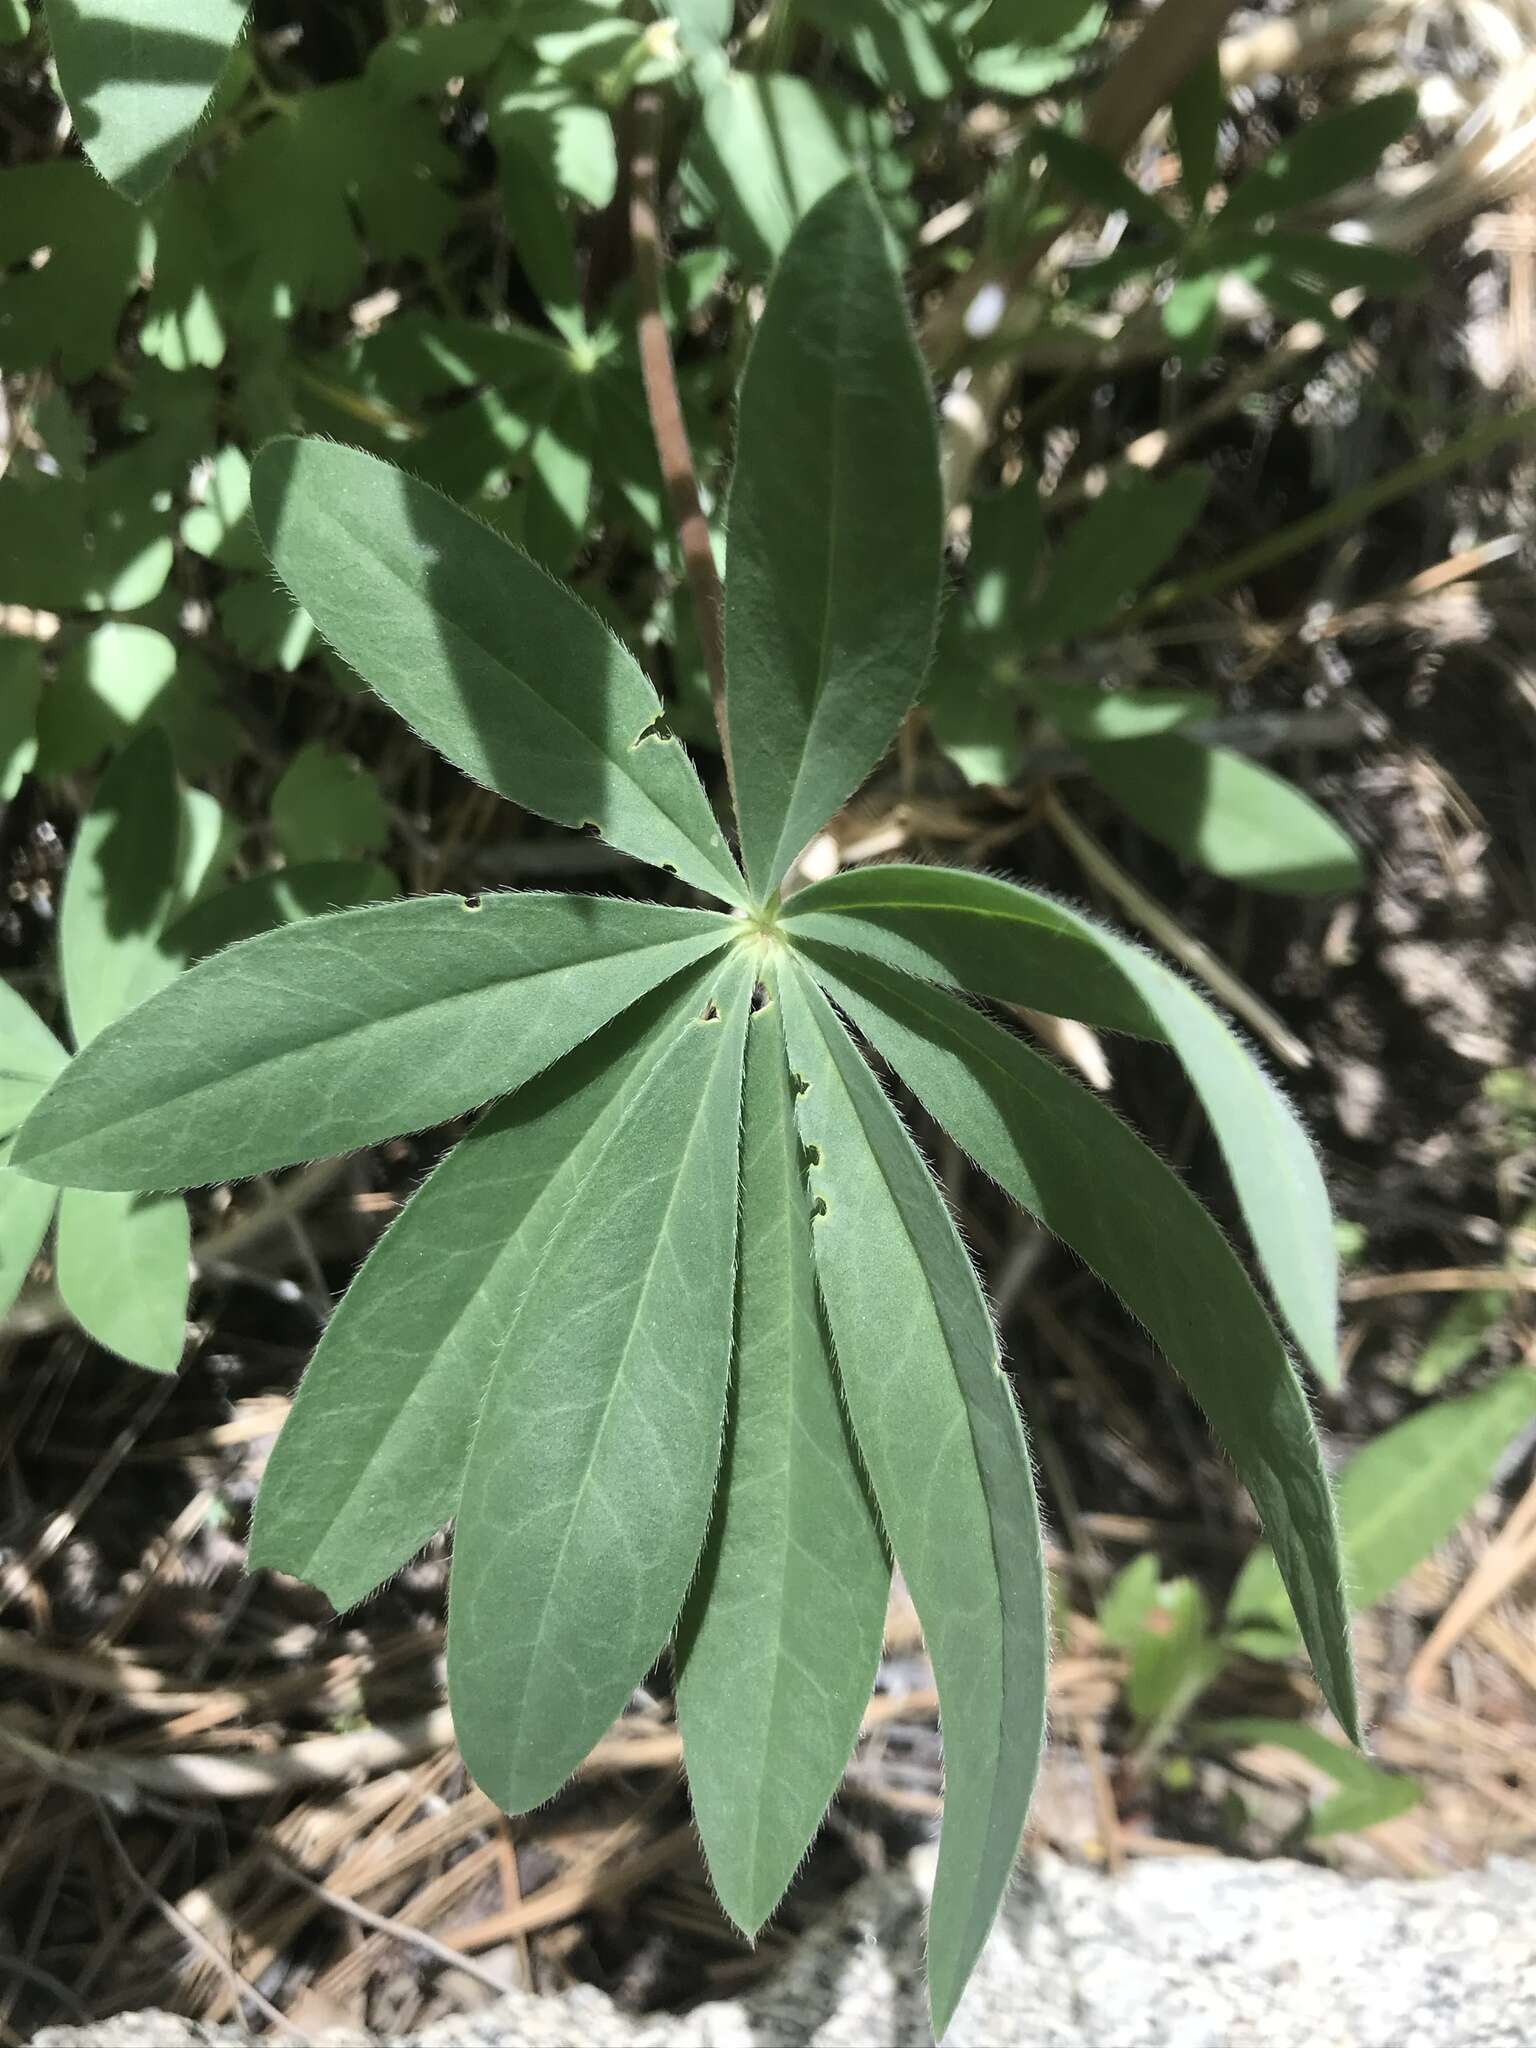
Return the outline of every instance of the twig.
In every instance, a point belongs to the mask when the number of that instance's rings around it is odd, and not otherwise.
[[[679,395],[671,346],[662,306],[662,263],[660,209],[661,98],[649,89],[637,91],[632,104],[634,135],[630,172],[630,227],[637,302],[637,339],[647,404],[660,467],[669,498],[690,592],[733,804],[734,778],[726,713],[722,591],[708,526],[699,497],[697,478]]]
[[[173,1904],[153,1889],[141,1875],[113,1826],[104,1807],[98,1805],[98,1819],[109,1846],[130,1879],[135,1890],[175,1928],[177,1932],[209,1960],[228,1984],[237,2001],[248,1997],[269,2022],[297,2040],[302,2040],[299,2030],[252,1984],[240,1974],[233,1963],[202,1930]]]
[[[1485,1291],[1536,1292],[1536,1267],[1508,1269],[1494,1268],[1456,1268],[1426,1269],[1387,1274],[1358,1275],[1344,1282],[1341,1288],[1341,1298],[1351,1301],[1375,1300],[1413,1293],[1478,1292]]]
[[[1301,1071],[1312,1065],[1312,1053],[1255,994],[1138,885],[1049,789],[1042,798],[1046,819],[1092,878],[1118,902],[1126,914],[1203,981],[1232,1012],[1243,1019],[1282,1062]]]
[[[501,1996],[509,1989],[505,1979],[421,1929],[376,1912],[359,1901],[335,1891],[300,1872],[278,1852],[268,1851],[263,1859],[280,1876],[340,1912],[379,1933],[422,1951],[447,1967],[462,1972]]]
[[[1500,1597],[1512,1591],[1536,1565],[1536,1481],[1532,1482],[1507,1520],[1500,1533],[1444,1612],[1408,1668],[1405,1681],[1408,1692],[1427,1691],[1447,1655]]]

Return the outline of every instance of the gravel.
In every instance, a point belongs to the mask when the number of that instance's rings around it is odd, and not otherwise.
[[[1498,1859],[1482,1870],[1429,1881],[1356,1880],[1293,1862],[1242,1863],[1198,1856],[1141,1861],[1111,1879],[1044,1855],[1026,1866],[947,2038],[949,2048],[1296,2048],[1527,2048],[1536,2040],[1536,1865]],[[520,1993],[409,2038],[403,2048],[903,2048],[928,2043],[922,1971],[923,1919],[932,1860],[924,1854],[903,1869],[856,1886],[836,1915],[803,1942],[780,1974],[745,2000],[706,2004],[685,2015],[626,2016],[590,1986],[547,1998]],[[162,2014],[135,2013],[83,2028],[45,2028],[32,2048],[237,2048],[247,2036]],[[315,2048],[338,2048],[361,2037],[334,2032],[316,2036]]]

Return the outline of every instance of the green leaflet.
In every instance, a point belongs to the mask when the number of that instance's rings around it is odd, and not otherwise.
[[[550,1798],[619,1712],[673,1631],[705,1537],[720,1452],[732,1334],[742,1067],[753,974],[740,958],[719,970],[711,1012],[687,1024],[590,1158],[539,1258],[492,1374],[469,1454],[456,1527],[448,1649],[450,1699],[459,1745],[476,1782],[506,1810],[521,1811]]]
[[[815,1261],[848,1408],[886,1531],[922,1623],[940,1697],[946,1780],[945,1816],[929,1932],[928,1971],[934,2032],[943,2035],[1010,1881],[1043,1743],[1047,1645],[1043,1556],[1028,1451],[981,1291],[938,1189],[887,1099],[818,989],[796,968],[778,979],[791,1064],[805,1085],[795,1105],[802,1138],[815,1149],[810,1186],[826,1207],[812,1228]]]
[[[1349,1597],[1356,1610],[1374,1605],[1445,1540],[1490,1483],[1497,1462],[1515,1436],[1536,1420],[1536,1373],[1517,1367],[1474,1394],[1436,1403],[1387,1431],[1351,1460],[1339,1481],[1338,1498]],[[1227,1609],[1226,1626],[1244,1650],[1260,1655],[1285,1657],[1295,1643],[1295,1620],[1271,1552],[1263,1547],[1253,1553],[1234,1587]]]
[[[91,1187],[183,1187],[244,1175],[353,1148],[436,1123],[516,1088],[675,971],[724,944],[738,927],[727,917],[624,900],[525,892],[474,898],[432,896],[332,913],[246,940],[200,963],[106,1032],[73,1061],[18,1134],[13,1162],[38,1178]]]
[[[175,968],[160,951],[159,940],[176,887],[181,824],[180,798],[170,746],[159,727],[149,727],[126,748],[104,774],[91,808],[81,822],[69,866],[59,918],[59,954],[66,1004],[75,1045],[83,1050],[102,1030],[171,978]]]
[[[992,878],[956,870],[894,865],[851,870],[797,892],[783,905],[782,920],[792,942],[817,941],[863,952],[900,971],[954,986],[969,987],[1054,1014],[1078,1018],[1098,1027],[1153,1038],[1163,1037],[1157,1018],[1135,990],[1098,930],[1066,906]]]
[[[144,200],[162,183],[184,151],[222,74],[245,18],[245,0],[47,0],[46,15],[61,87],[84,148],[99,174],[131,200]]]
[[[136,1365],[158,1372],[175,1372],[183,1353],[190,1253],[190,1225],[185,1203],[179,1196],[133,1194],[66,1187],[59,1200],[56,1258],[59,1294],[72,1315],[97,1341]]]
[[[1077,743],[1137,741],[1159,736],[1196,721],[1215,719],[1220,713],[1220,701],[1205,692],[1181,689],[1151,688],[1120,689],[1104,692],[1078,684],[1057,682],[1031,676],[1024,684],[1028,697],[1063,735]]]
[[[44,1089],[66,1063],[67,1053],[28,1002],[5,983],[0,981],[0,1138],[8,1138],[17,1128]]]
[[[1218,218],[1223,229],[1277,214],[1297,212],[1345,184],[1374,170],[1385,150],[1408,130],[1418,113],[1418,93],[1411,89],[1375,97],[1306,125],[1274,147],[1256,167],[1236,183]]]
[[[1357,1741],[1360,1730],[1333,1503],[1310,1410],[1285,1348],[1237,1259],[1197,1199],[1109,1108],[1007,1032],[948,994],[852,956],[809,948],[814,970],[863,1035],[985,1173],[1081,1255],[1143,1322],[1201,1405],[1254,1500],[1292,1596],[1323,1691],[1342,1726]]]
[[[742,901],[741,882],[703,790],[681,746],[660,725],[662,706],[637,664],[593,612],[518,550],[435,490],[371,455],[329,443],[288,439],[270,443],[253,466],[251,507],[278,574],[338,653],[427,741],[467,774],[538,814],[577,828],[591,823],[610,843],[728,901]]]
[[[1051,560],[1044,589],[1019,619],[1019,630],[1028,648],[1045,649],[1110,628],[1121,605],[1140,590],[1167,563],[1200,514],[1208,482],[1203,470],[1188,466],[1158,478],[1137,473],[1113,485],[1076,520]]]
[[[1320,1803],[1310,1814],[1305,1832],[1310,1839],[1372,1827],[1410,1811],[1422,1801],[1422,1789],[1413,1778],[1393,1774],[1337,1743],[1318,1730],[1297,1722],[1265,1717],[1238,1717],[1201,1724],[1191,1730],[1192,1739],[1224,1748],[1244,1748],[1271,1745],[1287,1749],[1332,1777],[1340,1789]]]
[[[47,1233],[58,1198],[58,1192],[13,1171],[5,1163],[9,1148],[0,1146],[0,1315],[7,1313],[16,1300]]]
[[[856,158],[855,132],[860,110],[792,74],[729,69],[704,93],[698,125],[690,141],[689,166],[721,222],[722,233],[745,269],[765,276],[783,251],[800,220],[827,191],[848,177]]]
[[[1282,1314],[1312,1367],[1325,1382],[1336,1385],[1337,1257],[1327,1191],[1310,1142],[1291,1108],[1242,1043],[1195,990],[1141,948],[1065,906],[992,878],[955,871],[893,865],[842,874],[797,894],[785,908],[786,929],[855,947],[899,969],[983,995],[1163,1038],[1174,1048],[1210,1120],[1266,1277]],[[1041,922],[1070,934],[1099,957],[1094,973],[1083,973],[1081,999],[1071,997],[1082,954],[1062,955],[1062,968],[1050,979],[1042,971]],[[840,930],[827,930],[822,913],[837,912]],[[1108,987],[1120,1014],[1105,1007]]]
[[[1284,893],[1331,893],[1359,887],[1364,877],[1359,853],[1345,833],[1308,795],[1267,767],[1227,748],[1206,746],[1174,732],[1130,743],[1082,744],[1081,750],[1092,776],[1140,827],[1191,863],[1244,886]]]
[[[265,1472],[250,1539],[251,1565],[276,1567],[321,1588],[339,1611],[357,1604],[412,1556],[455,1513],[479,1405],[541,1251],[635,1096],[706,1000],[713,964],[661,988],[489,1113],[434,1171],[386,1232],[348,1289],[312,1360]]]
[[[341,861],[382,850],[388,844],[389,820],[385,798],[376,780],[355,758],[315,741],[300,749],[273,791],[271,813],[275,837],[286,858],[297,863]]]
[[[782,258],[742,379],[735,468],[728,511],[729,560],[725,602],[727,698],[744,866],[758,897],[767,897],[803,846],[874,767],[921,689],[935,634],[941,568],[942,502],[933,404],[880,217],[861,179],[838,184],[805,217]]]
[[[772,1913],[815,1834],[853,1748],[878,1665],[890,1576],[884,1544],[852,1443],[817,1299],[812,1257],[810,1203],[794,1116],[780,1011],[772,1002],[750,1020],[744,1096],[735,1351],[726,1439],[709,1541],[679,1629],[677,1703],[693,1805],[715,1889],[730,1918],[751,1938]]]

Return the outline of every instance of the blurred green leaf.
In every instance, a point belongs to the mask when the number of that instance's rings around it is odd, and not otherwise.
[[[1119,609],[1169,561],[1197,519],[1206,499],[1207,477],[1201,469],[1186,467],[1159,478],[1138,474],[1114,482],[1074,522],[1051,559],[1044,587],[1019,622],[1030,648],[1046,649],[1108,629]]]
[[[8,270],[0,300],[0,358],[9,373],[60,368],[65,377],[76,380],[99,370],[113,359],[122,310],[135,291],[149,230],[134,208],[100,181],[89,165],[74,159],[23,165],[0,173],[0,263]]]
[[[174,971],[157,944],[174,898],[182,818],[172,755],[163,732],[150,726],[129,745],[106,772],[78,831],[65,882],[59,918],[59,966],[76,1050],[170,979]]]
[[[46,16],[61,86],[85,152],[104,178],[133,200],[141,200],[160,185],[185,150],[221,76],[245,19],[245,0],[46,0]]]
[[[1223,228],[1247,225],[1266,216],[1296,213],[1329,195],[1344,185],[1374,172],[1386,150],[1408,132],[1418,113],[1418,93],[1412,89],[1374,97],[1347,109],[1307,123],[1273,149],[1253,170],[1236,183],[1218,217]]]
[[[35,761],[37,752],[37,720],[42,691],[41,649],[36,641],[0,634],[0,802],[11,802]]]
[[[1193,1740],[1228,1749],[1273,1746],[1287,1749],[1332,1777],[1341,1789],[1311,1810],[1306,1831],[1310,1839],[1371,1828],[1414,1809],[1422,1800],[1422,1789],[1415,1779],[1386,1771],[1317,1730],[1300,1723],[1264,1717],[1240,1717],[1200,1724],[1190,1732]]]
[[[1128,218],[1158,237],[1171,239],[1175,224],[1171,216],[1156,198],[1142,190],[1107,152],[1056,127],[1040,130],[1034,140],[1053,172],[1091,205],[1106,212],[1124,212]]]
[[[847,176],[860,155],[858,111],[792,74],[732,72],[705,95],[686,163],[719,216],[720,232],[742,265],[760,277],[768,272],[787,244],[796,225],[823,195]]]
[[[178,1195],[106,1192],[66,1188],[59,1199],[56,1258],[58,1292],[73,1317],[99,1344],[152,1372],[173,1372],[184,1349],[190,1254],[190,1227],[185,1201]]]
[[[1517,1367],[1477,1393],[1439,1402],[1391,1428],[1351,1459],[1339,1482],[1338,1499],[1349,1597],[1356,1610],[1374,1606],[1447,1538],[1488,1487],[1497,1464],[1511,1442],[1536,1420],[1536,1373]],[[1270,1552],[1262,1546],[1253,1553],[1233,1589],[1226,1613],[1226,1631],[1237,1646],[1256,1656],[1286,1657],[1295,1645],[1295,1624]]]
[[[58,1191],[10,1169],[4,1162],[9,1156],[9,1143],[0,1146],[0,1316],[8,1312],[17,1298],[47,1234],[58,1200]]]
[[[1414,1394],[1426,1395],[1434,1392],[1486,1349],[1488,1339],[1511,1305],[1510,1291],[1489,1289],[1461,1295],[1438,1321],[1417,1357],[1409,1383]]]
[[[393,899],[400,891],[390,870],[367,861],[318,861],[247,878],[211,893],[177,917],[162,938],[162,948],[183,965],[188,965],[244,938],[330,911]]]
[[[388,844],[389,814],[377,781],[355,758],[314,741],[300,748],[275,788],[272,799],[272,821],[277,842],[288,859],[295,862],[329,862],[380,851]]]
[[[30,1004],[7,984],[0,982],[0,1140],[8,1140],[50,1081],[66,1064],[67,1053]]]
[[[1365,877],[1360,855],[1346,834],[1304,793],[1263,765],[1237,753],[1170,733],[1124,744],[1079,743],[1092,776],[1141,828],[1193,864],[1247,887],[1283,893],[1332,893],[1360,888]]]
[[[1220,119],[1226,100],[1219,59],[1213,50],[1194,64],[1175,91],[1171,104],[1173,134],[1180,161],[1180,189],[1193,220],[1200,218],[1217,169]]]
[[[1219,716],[1219,700],[1201,691],[1160,688],[1121,689],[1105,692],[1090,687],[1031,677],[1025,686],[1027,696],[1068,740],[1109,743],[1132,742],[1165,734],[1186,725]]]

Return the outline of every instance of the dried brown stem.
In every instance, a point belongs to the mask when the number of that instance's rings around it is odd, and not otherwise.
[[[671,345],[662,306],[662,252],[660,218],[660,155],[662,108],[658,93],[642,89],[634,97],[629,216],[637,306],[637,341],[650,422],[690,590],[717,729],[734,802],[732,759],[726,715],[722,591],[679,396]]]

